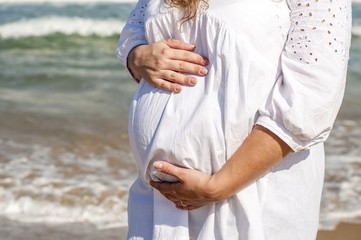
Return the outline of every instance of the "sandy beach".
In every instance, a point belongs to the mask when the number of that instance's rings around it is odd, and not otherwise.
[[[335,230],[330,231],[322,230],[318,232],[317,240],[360,240],[361,238],[361,224],[351,223],[340,223]]]
[[[6,218],[0,218],[0,239],[3,240],[101,240],[125,240],[127,235],[127,227],[121,227],[105,229],[97,229],[93,224],[81,223],[54,224],[38,223],[22,223],[17,221],[13,221]]]

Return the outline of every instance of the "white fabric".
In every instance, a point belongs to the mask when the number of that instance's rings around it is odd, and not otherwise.
[[[144,20],[136,24],[127,24],[121,35],[117,53],[122,62],[126,59],[128,46],[136,46],[132,40],[144,37],[150,43],[166,38],[174,38],[193,43],[197,46],[195,51],[210,60],[207,77],[199,77],[196,87],[185,87],[181,93],[169,93],[156,88],[142,80],[131,102],[129,118],[129,135],[132,149],[141,174],[130,190],[129,211],[129,239],[192,239],[207,240],[211,239],[270,240],[315,240],[318,222],[319,205],[322,187],[324,166],[323,142],[328,136],[342,100],[350,41],[351,9],[349,0],[276,1],[266,0],[209,0],[209,9],[201,11],[196,19],[180,25],[178,20],[181,13],[177,9],[166,6],[162,0],[141,0],[136,7],[136,12],[144,11]],[[260,124],[271,130],[296,150],[263,176],[227,200],[192,211],[179,211],[166,199],[147,185],[150,179],[163,181],[164,177],[153,171],[151,165],[154,160],[164,160],[183,167],[192,168],[211,174],[219,170],[247,136],[255,124]]]

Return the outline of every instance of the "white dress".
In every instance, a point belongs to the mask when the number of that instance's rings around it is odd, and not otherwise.
[[[207,77],[199,77],[195,87],[184,87],[181,93],[169,93],[154,87],[142,80],[131,102],[129,117],[129,136],[133,153],[139,168],[139,177],[129,191],[129,239],[185,240],[189,239],[210,240],[215,239],[266,240],[315,240],[318,224],[319,207],[323,181],[324,161],[323,143],[329,134],[342,100],[344,90],[350,40],[351,18],[350,0],[300,0],[296,1],[248,0],[209,0],[209,8],[201,10],[196,18],[181,25],[178,20],[182,13],[178,9],[167,6],[163,0],[141,0],[131,14],[120,38],[117,50],[118,57],[124,64],[128,53],[134,46],[167,38],[176,38],[196,45],[195,51],[209,59]],[[208,205],[193,211],[177,210],[172,203],[148,186],[149,179],[165,181],[166,177],[153,171],[150,164],[155,160],[164,160],[183,167],[196,169],[211,174],[219,170],[242,143],[256,123],[266,127],[283,139],[295,152],[288,155],[281,163],[225,201]]]

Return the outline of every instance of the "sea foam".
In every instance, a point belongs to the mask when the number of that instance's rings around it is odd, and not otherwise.
[[[65,152],[59,155],[52,148],[41,145],[31,145],[0,139],[0,150],[2,158],[0,162],[0,215],[10,219],[25,222],[41,222],[56,223],[85,222],[92,223],[99,228],[106,228],[125,225],[127,220],[126,210],[127,206],[127,191],[135,176],[129,174],[129,170],[120,168],[115,171],[113,167],[109,166],[109,159],[119,156],[130,158],[129,153],[109,149],[101,154],[90,154],[86,156],[80,156],[70,152]]]
[[[69,35],[73,34],[77,34],[83,36],[95,35],[105,37],[120,34],[120,32],[124,26],[124,22],[114,19],[104,20],[80,18],[78,17],[70,17],[48,16],[50,17],[45,17],[27,20],[22,20],[5,24],[0,26],[0,34],[1,38],[18,38],[36,36],[43,36],[55,33],[61,33]]]
[[[355,37],[356,36],[360,37],[361,35],[361,24],[355,24],[352,28],[352,33]]]
[[[16,38],[46,36],[55,33],[62,33],[67,35],[76,34],[84,36],[96,35],[102,37],[106,37],[119,34],[124,26],[126,22],[115,19],[97,19],[74,17],[49,16],[33,19],[25,19],[0,25],[0,38]],[[361,24],[355,22],[352,28],[352,34],[355,36],[361,36]]]

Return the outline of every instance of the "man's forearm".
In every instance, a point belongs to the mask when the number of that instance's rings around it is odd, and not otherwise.
[[[272,132],[265,128],[257,125],[243,143],[222,168],[222,169],[212,176],[210,182],[210,188],[216,199],[222,200],[230,197],[242,188],[259,177],[283,159],[286,155],[292,151],[291,148]]]

